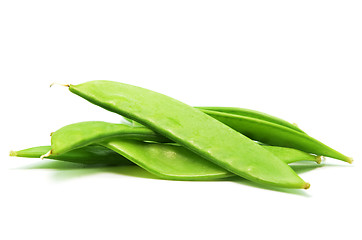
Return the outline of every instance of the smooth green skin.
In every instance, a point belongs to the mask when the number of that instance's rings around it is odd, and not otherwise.
[[[95,141],[99,142],[100,141],[110,137],[114,137],[118,136],[127,139],[144,140],[162,142],[170,142],[170,140],[165,138],[160,135],[156,135],[152,130],[145,128],[138,128],[123,124],[116,124],[108,123],[100,121],[89,121],[87,122],[82,122],[68,125],[52,133],[51,138],[51,143],[52,147],[51,151],[51,155],[58,155],[66,152],[73,149],[78,148],[89,145]],[[84,137],[84,129],[87,129],[87,138]]]
[[[231,177],[235,175],[186,149],[180,146],[168,144],[144,142],[135,140],[127,140],[117,137],[98,143],[100,145],[91,145],[69,151],[60,155],[52,156],[48,158],[70,162],[93,165],[128,165],[134,163],[155,175],[164,179],[173,180],[215,180],[221,178]],[[277,156],[286,163],[291,163],[299,161],[317,161],[318,159],[314,156],[297,150],[280,147],[268,146],[262,146]],[[12,156],[34,158],[38,158],[50,150],[51,146],[41,146],[10,153]]]
[[[88,121],[84,122],[80,122],[71,124],[63,127],[52,134],[51,140],[53,149],[57,149],[57,146],[62,146],[62,154],[84,147],[87,144],[98,144],[108,139],[127,140],[135,140],[134,136],[137,136],[136,140],[138,141],[163,140],[168,141],[169,145],[175,145],[175,143],[170,142],[170,140],[164,138],[155,132],[146,128],[143,126],[134,127],[127,125],[110,123],[101,121]],[[261,147],[267,150],[278,157],[278,158],[287,163],[303,160],[315,160],[315,156],[309,154],[295,149],[275,146],[261,145]],[[108,136],[103,133],[101,137],[92,130],[94,129],[107,129]],[[139,147],[138,151],[143,151],[143,149]],[[53,157],[58,155],[49,155]],[[123,125],[121,127],[117,125]],[[142,135],[139,133],[145,133]],[[80,137],[82,141],[79,140]]]
[[[142,88],[126,84],[110,81],[98,80],[76,85],[70,85],[69,90],[94,104],[139,122],[160,134],[170,139],[210,161],[222,167],[235,174],[254,182],[288,188],[308,188],[309,184],[305,182],[285,163],[253,141],[222,123],[194,108],[165,95]]]
[[[286,147],[297,149],[309,153],[330,157],[351,163],[352,159],[331,148],[306,134],[299,132],[287,127],[257,119],[226,113],[219,112],[208,110],[204,110],[204,112],[239,132],[252,139],[270,145]]]
[[[298,132],[305,133],[299,128],[295,125],[277,117],[261,112],[249,109],[233,107],[195,107],[198,109],[203,110],[201,111],[208,110],[212,110],[212,111],[228,113],[245,117],[255,118],[258,119],[277,124],[293,129]]]
[[[298,149],[304,151],[318,155],[321,155],[334,158],[351,163],[352,159],[344,155],[313,138],[303,132],[295,126],[281,119],[255,111],[246,109],[227,107],[196,107],[212,117],[222,122],[235,130],[252,139],[261,142],[272,145],[281,146]],[[139,127],[143,125],[131,120],[132,126]]]
[[[133,140],[115,139],[111,139],[100,143],[104,146],[118,153],[149,172],[161,178],[169,180],[211,180],[235,176],[234,174],[218,166],[196,154],[188,150],[183,147],[169,144],[153,143],[149,143]]]
[[[80,148],[71,150],[65,153],[58,155],[52,155],[47,158],[69,162],[91,165],[93,164],[98,165],[98,164],[111,165],[128,165],[132,163],[127,159],[115,152],[107,148],[100,145],[89,145]],[[52,146],[40,146],[11,152],[10,156],[22,157],[31,158],[39,158],[50,150]]]
[[[258,120],[262,120],[268,122],[277,124],[282,126],[287,127],[300,132],[305,133],[295,125],[292,124],[282,119],[273,116],[268,114],[253,110],[243,108],[229,107],[195,107],[195,108],[207,113],[207,110],[211,110],[216,112],[229,113],[238,116],[247,117]],[[137,127],[142,126],[142,124],[136,122],[131,119],[125,118],[132,126]]]
[[[76,133],[82,136],[84,142],[89,142],[102,145],[118,153],[148,171],[162,178],[173,180],[208,180],[233,176],[230,172],[218,166],[196,154],[180,146],[175,145],[174,143],[168,144],[143,142],[138,140],[127,140],[127,136],[134,136],[133,132],[138,133],[145,127],[134,128],[130,126],[127,135],[123,136],[124,130],[117,132],[118,128],[114,128],[114,132],[109,132],[110,136],[103,135],[100,139],[91,130],[92,128],[103,129],[109,129],[106,125],[114,125],[113,123],[101,122],[96,122],[83,122],[71,124],[70,127],[63,127],[57,131],[58,135],[66,136],[68,149],[64,149],[65,152],[69,150],[75,151],[84,144],[79,144],[77,138],[72,137],[73,129],[77,129]],[[298,150],[280,147],[270,146],[261,146],[278,157],[284,162],[289,163],[305,160],[310,161],[317,161],[318,159],[314,156]],[[59,138],[53,139],[54,133],[52,136],[52,143],[56,145],[62,144],[64,139]],[[158,134],[154,132],[147,134],[148,139],[157,139]],[[111,136],[119,136],[115,138]]]
[[[149,143],[133,140],[128,140],[116,138],[112,139],[108,139],[100,144],[122,155],[126,158],[153,174],[164,179],[173,180],[212,180],[234,176],[234,174],[218,166],[181,146],[158,143]],[[305,160],[310,161],[316,161],[316,157],[300,151],[299,150],[276,147],[263,146],[274,153],[287,163]]]
[[[284,147],[274,146],[262,145],[263,148],[269,151],[287,164],[292,163],[299,161],[314,161],[318,163],[322,162],[321,161],[321,157],[319,156],[312,155],[302,151],[296,149]]]

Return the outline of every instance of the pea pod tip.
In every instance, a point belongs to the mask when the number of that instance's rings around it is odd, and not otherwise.
[[[12,151],[12,149],[9,154],[9,156],[17,156],[17,152],[16,151]]]
[[[310,187],[310,183],[305,183],[303,186],[304,189],[309,189]]]
[[[316,156],[316,162],[317,164],[321,164],[322,161],[326,159],[325,158],[324,156]]]
[[[348,157],[347,160],[348,163],[352,164],[354,160],[352,159],[354,158]]]

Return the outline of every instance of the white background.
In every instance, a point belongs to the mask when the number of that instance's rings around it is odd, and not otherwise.
[[[1,118],[0,215],[0,239],[232,239],[361,239],[361,119],[359,113],[361,108],[362,50],[362,6],[361,1],[161,1],[5,1],[0,4],[0,40]],[[328,158],[321,167],[300,167],[298,173],[311,184],[310,190],[281,190],[258,187],[246,181],[184,182],[161,180],[134,168],[89,168],[47,160],[11,158],[8,151],[49,144],[49,133],[67,124],[88,120],[119,121],[119,116],[92,105],[61,87],[48,88],[51,82],[74,84],[96,79],[106,79],[137,85],[166,94],[191,105],[231,106],[255,109],[295,122],[312,136],[355,159],[352,165]]]

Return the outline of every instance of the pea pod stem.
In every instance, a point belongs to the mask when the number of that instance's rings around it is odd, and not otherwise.
[[[50,87],[53,87],[54,85],[65,86],[63,87],[68,87],[71,85],[67,84],[63,84],[55,82],[54,81],[51,85],[50,83]]]

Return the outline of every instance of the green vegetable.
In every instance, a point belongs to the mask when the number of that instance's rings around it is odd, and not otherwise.
[[[204,110],[205,113],[209,115],[248,137],[255,140],[269,145],[280,146],[298,149],[310,153],[330,157],[351,163],[352,159],[338,152],[306,134],[294,130],[288,127],[282,126],[281,125],[257,119],[227,113],[217,112],[209,110]]]
[[[115,138],[104,141],[100,144],[120,154],[141,167],[159,177],[170,180],[212,180],[222,178],[230,177],[235,175],[192,152],[180,146],[168,144],[156,143],[150,143],[133,140],[128,140]],[[308,161],[319,161],[316,157],[297,150],[284,148],[267,146],[266,148],[287,163],[305,160]]]
[[[259,121],[257,120],[262,120],[266,122],[277,124],[282,126],[287,127],[300,132],[305,133],[303,131],[298,128],[295,124],[292,124],[284,120],[271,115],[267,114],[257,111],[243,108],[229,107],[194,107],[196,108],[207,113],[209,109],[210,110],[214,112],[228,113],[231,114],[236,117],[239,116],[243,117],[247,117],[252,120]],[[142,126],[142,125],[131,119],[126,118],[126,120],[130,122],[131,125],[136,126]],[[245,130],[241,130],[241,134],[243,132],[248,132]],[[238,129],[242,129],[242,126],[239,126]]]
[[[351,163],[352,159],[309,136],[295,125],[284,120],[261,112],[247,109],[227,107],[192,107],[167,96],[143,88],[116,82],[99,80],[76,85],[62,85],[69,87],[70,91],[105,109],[119,114],[131,122],[124,124],[115,124],[97,121],[91,121],[71,124],[60,129],[52,134],[51,146],[42,146],[11,152],[10,156],[25,157],[36,157],[47,158],[90,165],[94,164],[111,165],[125,165],[134,163],[159,177],[172,180],[213,180],[237,175],[258,183],[289,188],[309,188],[309,183],[304,182],[287,164],[303,160],[321,162],[321,157],[316,155],[327,156]]]
[[[220,112],[227,113],[244,117],[247,117],[257,119],[287,127],[297,131],[300,132],[305,133],[294,124],[292,124],[284,120],[268,114],[253,110],[249,109],[232,107],[195,107],[203,111],[206,110],[211,110],[216,112]]]
[[[52,155],[47,158],[57,160],[90,165],[94,164],[115,165],[128,165],[132,163],[121,155],[103,146],[99,145],[89,145],[83,147],[71,150],[59,155]],[[40,146],[17,151],[11,151],[10,156],[22,157],[31,158],[39,158],[44,155],[51,150],[51,146]]]
[[[289,126],[285,126],[286,124],[277,123],[273,122],[278,118],[272,117],[266,121],[266,117],[261,114],[257,116],[253,111],[241,111],[239,115],[219,111],[207,110],[208,108],[212,109],[221,110],[217,107],[202,108],[203,112],[225,124],[253,140],[261,142],[269,145],[293,148],[310,153],[338,159],[349,163],[353,162],[351,158],[344,155],[306,134],[300,131],[295,130]],[[133,127],[141,127],[142,125],[133,121],[132,122]],[[225,108],[226,109],[236,109],[234,108]],[[220,109],[224,110],[224,107]]]
[[[63,127],[52,134],[52,146],[54,150],[58,146],[68,146],[62,149],[65,154],[69,151],[74,151],[84,146],[84,143],[100,144],[116,152],[150,172],[160,177],[175,180],[200,180],[221,178],[229,176],[233,176],[233,174],[190,151],[180,146],[173,144],[167,144],[143,142],[141,140],[157,139],[159,135],[143,127],[136,128],[126,125],[119,127],[112,127],[112,125],[123,125],[104,122],[97,121],[93,122],[84,122],[76,123]],[[313,161],[319,161],[316,157],[298,150],[271,146],[261,146],[266,149],[287,163],[304,160]],[[109,136],[103,135],[100,137],[91,130],[94,129],[108,129]],[[130,136],[132,137],[140,133],[147,133],[143,139],[138,135],[138,141],[126,139]],[[80,141],[78,136],[81,136],[82,142]]]
[[[180,146],[172,144],[167,144],[137,141],[138,140],[127,140],[121,137],[109,138],[105,141],[101,141],[95,145],[91,145],[71,150],[62,154],[49,156],[49,158],[65,161],[86,164],[113,165],[126,165],[134,163],[157,176],[169,180],[217,180],[215,179],[230,177],[235,175]],[[298,150],[271,146],[262,146],[288,164],[299,161],[315,161],[319,163],[319,158],[315,156],[302,152]],[[51,146],[44,146],[26,149],[15,152],[11,152],[11,156],[38,158],[50,150]]]
[[[98,121],[90,121],[88,122],[84,122],[73,124],[68,125],[52,133],[51,138],[52,145],[52,149],[45,155],[42,157],[53,155],[58,155],[76,148],[79,148],[91,144],[94,139],[97,141],[112,137],[120,136],[127,139],[133,139],[153,141],[164,142],[171,141],[166,138],[160,135],[156,135],[152,130],[145,128],[134,128],[127,125],[121,124],[112,124],[104,122]],[[87,138],[84,137],[84,131],[85,127],[87,130]]]

